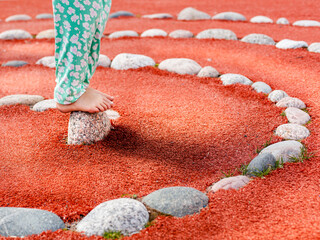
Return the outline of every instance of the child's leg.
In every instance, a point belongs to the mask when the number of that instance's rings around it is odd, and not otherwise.
[[[99,57],[100,45],[100,40],[103,33],[110,9],[111,0],[53,0],[54,15],[56,35],[55,43],[56,57],[56,85],[54,93],[55,100],[57,104],[58,109],[64,112],[75,111],[82,111],[93,112],[104,111],[112,106],[112,97],[95,90],[89,88],[89,82],[96,68]]]

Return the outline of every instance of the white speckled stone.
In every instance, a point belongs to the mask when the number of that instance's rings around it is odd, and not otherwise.
[[[251,80],[244,76],[239,74],[235,74],[229,73],[228,74],[224,74],[220,76],[220,78],[223,83],[223,85],[230,85],[240,83],[238,84],[251,85],[254,83]]]
[[[56,107],[56,101],[55,103],[54,99],[50,99],[48,100],[44,100],[37,103],[33,106],[32,110],[34,111],[41,112],[45,111],[49,109],[55,109]]]
[[[40,59],[36,62],[37,65],[41,65],[51,68],[53,68],[57,67],[55,65],[55,57],[53,56],[48,56],[44,57]]]
[[[271,87],[267,84],[263,82],[256,82],[252,84],[252,86],[256,92],[257,91],[259,93],[263,93],[268,94],[272,91]]]
[[[263,149],[262,150],[259,154],[259,155],[265,153],[270,153],[278,160],[282,159],[285,164],[285,162],[289,162],[291,161],[291,157],[298,157],[300,154],[303,147],[303,146],[300,142],[292,140],[288,140],[290,141],[284,141],[273,144]]]
[[[237,37],[235,33],[230,30],[222,29],[207,29],[197,34],[196,38],[199,39],[218,39],[233,40],[237,40]]]
[[[137,37],[140,35],[137,32],[129,30],[125,30],[123,31],[118,31],[111,33],[108,37],[108,38],[113,39],[124,37]]]
[[[308,44],[304,41],[297,41],[288,39],[284,39],[282,40],[276,44],[276,47],[280,49],[288,49],[305,48],[303,47],[307,48],[308,46]]]
[[[309,130],[305,127],[298,124],[289,123],[287,124],[280,125],[279,128],[278,126],[275,132],[276,135],[281,137],[287,140],[302,140],[308,137],[310,134]]]
[[[309,114],[297,108],[291,107],[290,107],[286,109],[285,112],[287,118],[290,123],[296,123],[294,124],[305,125],[309,120],[310,122],[310,118]]]
[[[166,37],[168,35],[167,32],[163,31],[165,30],[157,29],[151,29],[144,31],[141,35],[141,37]]]
[[[308,47],[308,51],[318,53],[320,53],[320,42],[315,42],[317,43],[313,43]]]
[[[140,202],[136,200],[128,198],[122,198],[109,201],[102,203],[96,207],[86,216],[78,223],[77,227],[77,231],[82,232],[89,236],[96,235],[102,236],[106,232],[113,232],[120,231],[124,235],[130,235],[138,232],[143,229],[149,218],[148,212],[145,206]]]
[[[283,98],[288,97],[288,94],[285,92],[281,90],[275,90],[271,92],[268,96],[269,100],[273,102],[277,102],[281,100]]]
[[[203,12],[191,7],[188,7],[184,9],[178,14],[178,20],[200,20],[211,19],[211,16],[208,14],[204,12]]]
[[[47,29],[49,30],[45,30],[41,32],[38,35],[37,33],[36,39],[48,39],[55,38],[55,30],[53,29]]]
[[[193,33],[187,30],[174,30],[176,31],[172,31],[169,35],[169,37],[174,38],[191,38],[195,35]]]
[[[167,13],[155,13],[157,14],[143,15],[142,18],[155,19],[171,19],[174,17],[171,14]]]
[[[13,61],[9,61],[1,65],[4,67],[21,67],[27,65],[28,65],[28,63],[24,61],[20,61],[14,60]]]
[[[108,56],[101,54],[99,56],[98,65],[96,66],[106,67],[106,68],[110,67],[111,63],[111,61]]]
[[[254,33],[252,34],[250,34],[242,38],[241,41],[244,42],[254,44],[271,45],[275,45],[275,41],[270,37],[266,35],[262,34],[258,34]]]
[[[83,144],[92,144],[98,141],[102,140],[107,136],[110,131],[111,127],[110,119],[107,117],[107,113],[103,112],[94,113],[80,112],[72,112],[70,115],[68,130],[68,144],[80,145]]]
[[[207,67],[202,68],[198,74],[197,76],[200,77],[212,77],[214,78],[219,76],[219,72],[214,68],[210,66],[205,66]]]
[[[116,111],[110,109],[105,111],[107,115],[107,117],[111,120],[118,120],[116,119],[120,118],[120,114]]]
[[[273,20],[265,16],[256,16],[252,18],[251,17],[250,22],[255,23],[273,23]]]
[[[28,105],[30,106],[36,104],[36,103],[41,101],[45,99],[42,96],[36,95],[16,94],[18,95],[9,95],[2,98],[0,98],[0,106],[5,105],[10,105],[19,104]]]
[[[52,19],[53,17],[53,15],[49,13],[41,13],[43,14],[38,14],[36,17],[36,19]]]
[[[25,30],[15,29],[13,30],[8,30],[1,33],[0,34],[0,39],[6,40],[21,39],[32,39],[32,35],[26,31]]]
[[[188,74],[192,75],[200,73],[201,67],[198,63],[193,60],[184,58],[173,58],[171,59],[167,59],[161,62],[158,67],[159,69],[180,74]]]
[[[232,177],[224,178],[212,185],[209,190],[213,192],[216,192],[221,189],[226,190],[233,189],[237,190],[243,187],[249,183],[250,182],[250,178],[249,177],[240,175],[241,176],[236,176]]]
[[[290,24],[288,20],[286,18],[282,17],[283,18],[279,18],[276,23],[279,24],[286,25]]]
[[[283,98],[279,101],[277,102],[276,106],[281,107],[285,107],[285,108],[289,107],[293,107],[297,108],[302,109],[306,108],[306,106],[304,102],[297,98],[290,97],[286,97],[284,98]]]
[[[311,20],[300,20],[295,22],[292,24],[295,26],[312,27],[320,27],[320,23],[319,21]]]
[[[149,57],[142,55],[125,53],[121,53],[115,57],[111,64],[111,68],[113,68],[119,70],[136,69],[141,67],[150,66],[155,66],[155,63],[153,59]]]
[[[17,14],[19,15],[14,15],[10,16],[5,19],[6,22],[17,21],[27,21],[32,19],[29,15],[23,14]]]
[[[223,13],[219,13],[212,17],[214,18],[211,18],[215,20],[219,20],[236,21],[245,21],[247,20],[246,17],[239,13],[233,12],[221,12]]]

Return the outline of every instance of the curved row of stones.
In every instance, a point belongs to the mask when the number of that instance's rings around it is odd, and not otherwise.
[[[212,17],[207,13],[198,10],[192,7],[187,7],[180,12],[177,17],[178,20],[206,20],[211,19],[215,20],[236,21],[247,21],[247,18],[243,15],[239,13],[235,12],[222,12],[217,14]],[[315,20],[300,20],[296,21],[291,25],[295,26],[310,27],[320,27],[320,22]],[[168,13],[157,13],[153,14],[143,15],[142,18],[155,19],[171,19],[175,17]],[[16,15],[10,16],[4,20],[7,22],[18,21],[27,21],[32,19],[31,16],[24,14],[20,14]],[[250,21],[252,23],[272,23],[274,22],[271,18],[264,16],[259,15],[251,18]],[[132,17],[136,16],[132,13],[127,11],[120,11],[110,14],[109,18],[128,17]],[[36,19],[49,19],[53,18],[53,15],[49,13],[45,13],[36,15]],[[276,20],[276,24],[289,25],[290,23],[286,18],[282,17]]]
[[[287,39],[283,39],[277,43],[270,37],[264,34],[253,33],[246,36],[241,39],[242,42],[254,44],[269,45],[274,45],[280,49],[286,49],[307,48],[311,52],[320,53],[320,42],[313,43],[309,46],[305,41],[299,41]],[[208,29],[199,33],[194,37],[197,39],[213,39],[234,40],[238,40],[237,36],[233,31],[225,29]],[[142,37],[166,37],[168,36],[172,38],[193,38],[194,34],[190,31],[181,29],[173,31],[168,34],[168,33],[161,29],[148,29],[140,35]],[[23,39],[33,39],[32,35],[28,32],[24,30],[18,29],[14,29],[12,30],[8,30],[0,33],[0,39],[4,40]],[[122,31],[117,31],[109,34],[108,39],[115,39],[125,37],[139,37],[139,35],[137,32],[130,30],[126,30]],[[55,29],[49,29],[43,31],[36,35],[35,39],[51,39],[55,38]]]
[[[76,230],[89,236],[94,235],[102,235],[106,232],[120,232],[124,235],[131,235],[138,232],[147,226],[148,221],[152,220],[150,213],[153,211],[167,215],[179,217],[197,213],[209,204],[207,195],[195,189],[187,187],[170,187],[155,191],[144,197],[140,201],[130,198],[121,198],[102,203],[95,208],[76,225]],[[309,131],[304,125],[310,121],[310,117],[303,109],[307,106],[299,99],[290,96],[282,90],[273,90],[264,82],[253,82],[243,75],[227,73],[220,76],[223,85],[240,84],[251,85],[254,90],[268,95],[268,99],[279,107],[286,108],[285,113],[289,123],[281,125],[276,129],[275,134],[286,140],[271,145],[263,149],[250,163],[247,167],[245,175],[225,178],[215,183],[208,188],[208,192],[215,192],[221,189],[238,189],[249,183],[256,174],[276,165],[277,161],[290,162],[299,157],[304,147],[299,141],[309,136]],[[66,226],[57,215],[47,211],[36,209],[14,208],[0,208],[0,235],[7,236],[25,236],[40,233],[48,230],[55,231]],[[101,113],[92,114],[77,112],[71,113],[69,124],[69,135],[75,134],[68,137],[71,144],[90,143],[103,139],[111,129],[110,119],[116,119],[120,117],[118,113],[112,110]],[[163,60],[159,65],[159,69],[181,74],[197,75],[201,77],[219,77],[219,72],[210,66],[202,67],[196,62],[190,59],[181,58]],[[147,66],[156,66],[155,61],[149,57],[142,55],[122,53],[116,56],[112,62],[107,56],[102,55],[103,64],[119,70],[134,69]],[[11,95],[0,99],[0,105],[24,104],[33,105],[33,110],[44,110],[55,107],[53,100],[44,100],[42,96],[19,95]],[[83,139],[83,135],[92,135],[88,138]],[[38,63],[46,65],[41,59]],[[87,134],[77,134],[79,131]],[[92,125],[96,128],[92,132]],[[45,107],[48,103],[51,107]]]

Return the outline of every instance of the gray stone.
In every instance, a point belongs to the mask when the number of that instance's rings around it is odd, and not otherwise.
[[[187,30],[174,30],[176,31],[172,31],[169,35],[169,37],[174,38],[191,38],[195,35],[193,33]]]
[[[219,76],[219,72],[214,68],[210,66],[205,66],[207,67],[202,68],[198,74],[197,76],[200,77],[210,77],[214,78]]]
[[[290,97],[286,97],[284,98],[283,98],[279,101],[277,102],[276,106],[279,107],[285,107],[285,108],[289,107],[293,107],[297,108],[302,109],[306,108],[306,106],[304,102],[297,98]]]
[[[198,63],[193,60],[184,58],[173,58],[171,59],[167,59],[161,62],[158,67],[159,69],[180,74],[188,74],[192,75],[200,73],[201,67]]]
[[[52,19],[53,17],[53,15],[49,13],[41,13],[43,14],[38,14],[36,17],[36,19]]]
[[[208,197],[203,193],[193,188],[185,187],[170,187],[155,191],[143,198],[142,202],[151,208],[156,210],[162,213],[178,217],[181,217],[192,214],[197,213],[203,208],[207,206],[208,202]]]
[[[315,42],[317,43],[313,43],[308,47],[308,51],[318,53],[320,53],[320,42]]]
[[[249,164],[247,168],[247,175],[251,176],[255,176],[260,173],[265,171],[269,168],[271,168],[275,167],[276,160],[274,156],[270,153],[262,153],[264,154],[260,154],[252,160]]]
[[[222,80],[223,85],[230,85],[240,83],[238,84],[251,85],[254,83],[251,80],[244,76],[239,74],[235,74],[229,73],[228,74],[224,74],[220,76],[221,82]]]
[[[106,68],[110,67],[111,63],[111,61],[108,56],[101,54],[99,56],[98,65],[96,66],[106,67]]]
[[[36,39],[50,39],[55,38],[55,30],[53,29],[47,29],[49,30],[45,30],[37,34]]]
[[[41,112],[45,111],[49,109],[55,109],[56,107],[56,101],[55,103],[54,99],[50,99],[48,100],[44,100],[37,103],[33,106],[32,110],[34,111]]]
[[[106,232],[112,231],[113,232],[120,231],[124,235],[130,235],[138,232],[143,229],[149,218],[148,212],[145,206],[140,202],[136,200],[128,198],[122,198],[109,201],[102,203],[96,207],[85,217],[78,223],[77,227],[77,231],[82,232],[89,236],[96,235],[102,236]]]
[[[283,18],[279,18],[276,23],[279,24],[286,25],[290,24],[288,20],[286,18],[282,17]]]
[[[292,161],[291,157],[299,157],[301,150],[303,146],[300,142],[291,140],[287,141],[284,141],[273,144],[265,148],[261,151],[259,155],[266,153],[270,153],[274,156],[276,160],[282,160],[284,163]]]
[[[242,42],[250,43],[254,44],[271,45],[275,45],[275,41],[272,38],[268,36],[263,34],[259,34],[253,33],[254,34],[250,34],[241,39]]]
[[[42,96],[36,95],[16,94],[18,95],[9,95],[2,98],[0,98],[0,106],[5,105],[12,105],[19,104],[31,106],[37,103],[38,102],[43,101],[44,99]]]
[[[111,33],[108,37],[108,38],[113,39],[124,37],[137,37],[140,35],[137,32],[129,30],[125,30],[123,31],[118,31]]]
[[[200,20],[211,19],[211,16],[208,14],[204,12],[203,12],[191,7],[188,7],[184,9],[178,14],[178,20]]]
[[[305,112],[297,108],[290,107],[286,109],[285,112],[287,118],[290,123],[296,123],[294,124],[304,125],[308,122],[310,121],[310,115]]]
[[[127,11],[119,11],[114,13],[113,13],[109,15],[109,19],[123,17],[132,17],[136,16],[132,13]]]
[[[33,19],[28,15],[24,14],[19,14],[17,15],[10,16],[5,19],[6,22],[17,21],[25,21]]]
[[[226,190],[233,189],[237,190],[245,186],[246,185],[250,182],[250,178],[249,177],[240,175],[241,176],[236,176],[232,177],[224,178],[219,181],[211,186],[209,189],[209,191],[216,192],[221,189]]]
[[[283,98],[288,97],[288,94],[285,92],[281,90],[276,90],[272,91],[268,96],[268,99],[273,102],[277,102],[281,100]]]
[[[311,27],[320,27],[320,23],[319,21],[311,20],[300,20],[295,22],[294,21],[293,26],[296,26]]]
[[[276,129],[275,134],[276,135],[283,138],[287,140],[302,140],[308,137],[310,134],[309,130],[305,127],[298,124],[290,123],[281,125]]]
[[[222,29],[207,29],[197,34],[196,38],[199,39],[218,39],[233,40],[237,40],[237,37],[235,33],[230,30]]]
[[[144,31],[141,35],[141,37],[166,37],[168,35],[167,32],[163,31],[165,30],[157,29],[151,29]]]
[[[24,61],[19,61],[13,60],[15,61],[9,61],[1,65],[4,67],[21,67],[27,65],[28,65],[28,63]]]
[[[143,15],[142,18],[157,19],[171,19],[174,17],[171,14],[167,13],[156,13],[158,14]]]
[[[303,48],[307,48],[308,46],[308,44],[304,41],[297,41],[288,39],[284,39],[282,40],[276,44],[276,47],[280,49],[290,49]]]
[[[53,56],[48,56],[44,57],[40,59],[36,62],[37,65],[41,65],[51,68],[55,68],[56,66],[55,61],[55,57]]]
[[[0,39],[5,40],[22,39],[32,39],[32,35],[26,31],[18,29],[13,29],[15,30],[8,30],[1,33],[0,34]]]
[[[268,94],[272,91],[271,87],[267,84],[263,82],[256,82],[252,84],[252,86],[256,92],[257,91],[259,93],[263,93]]]
[[[211,19],[217,20],[221,20],[236,21],[245,21],[247,20],[246,17],[239,13],[233,12],[221,12],[223,13],[219,13],[212,17],[214,18]]]
[[[63,229],[65,226],[62,220],[58,216],[51,212],[43,210],[37,209],[22,208],[4,207],[0,207],[0,235],[6,237],[23,237],[41,233],[45,231],[55,231],[59,229]]]
[[[252,18],[251,17],[250,22],[255,23],[273,23],[273,20],[265,16],[256,16]]]
[[[107,115],[107,117],[111,120],[118,120],[116,119],[120,118],[120,114],[116,111],[110,109],[105,111]]]
[[[68,144],[80,145],[83,144],[92,144],[98,141],[102,140],[107,136],[110,131],[111,127],[110,119],[107,117],[107,113],[103,112],[94,113],[80,112],[71,112],[70,116],[68,128]]]
[[[155,66],[155,63],[153,59],[149,57],[142,55],[125,53],[121,53],[114,58],[111,64],[111,68],[113,68],[119,70],[136,69],[142,67],[151,66]]]

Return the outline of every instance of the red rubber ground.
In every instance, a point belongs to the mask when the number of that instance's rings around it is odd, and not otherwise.
[[[116,130],[111,132],[107,139],[92,146],[66,146],[65,141],[67,134],[68,116],[52,110],[39,114],[24,106],[0,107],[1,154],[0,159],[0,206],[34,207],[53,211],[69,223],[86,214],[99,203],[128,194],[143,196],[160,188],[177,185],[194,187],[204,192],[208,186],[224,175],[220,171],[234,170],[254,156],[255,149],[269,139],[274,129],[286,120],[279,114],[283,111],[277,108],[262,95],[252,91],[250,87],[242,86],[223,87],[219,81],[166,73],[154,68],[125,71],[98,68],[92,80],[92,86],[116,96],[116,108],[122,116],[116,123]],[[198,40],[194,39],[180,40],[157,38],[153,39],[137,39],[103,40],[101,52],[112,58],[123,52],[138,53],[150,56],[157,62],[173,57],[187,57],[195,60],[203,66],[212,65],[222,73],[240,73],[255,81],[264,81],[274,89],[282,89],[292,96],[301,98],[308,106],[312,121],[308,126],[312,135],[303,142],[318,156],[304,163],[286,164],[284,168],[274,171],[264,179],[256,179],[240,191],[221,191],[210,195],[210,205],[198,214],[182,218],[159,217],[152,226],[128,239],[320,239],[320,193],[319,122],[320,100],[319,91],[320,55],[302,49],[284,51],[271,46],[262,46],[231,41]],[[32,65],[21,68],[0,68],[0,97],[16,93],[39,94],[51,99],[54,86],[54,70],[33,64],[40,58],[54,53],[53,40],[30,41],[0,41],[0,63],[15,59],[28,61]],[[294,19],[316,17],[315,1],[311,1],[298,13],[294,7],[301,2],[290,1],[291,5],[285,5],[288,1],[275,4],[271,1],[252,3],[248,1],[241,1],[232,8],[224,9],[230,1],[217,4],[217,11],[232,10],[251,16],[261,14],[280,18],[278,6],[286,9],[285,15]],[[77,233],[62,231],[45,233],[28,239],[89,239]],[[154,12],[177,12],[192,3],[175,0],[175,5],[167,3],[168,11],[164,10],[162,5],[153,6]],[[114,2],[114,11],[121,9],[150,14],[151,9],[134,7],[127,1]],[[312,31],[319,35],[319,28],[306,29],[307,39],[312,39]],[[44,11],[50,9],[41,1],[39,8]],[[296,38],[300,40],[299,28],[292,28],[293,33],[297,29]],[[257,7],[257,3],[269,4],[268,8]],[[10,14],[1,10],[1,17]],[[277,29],[274,34],[286,34]],[[113,26],[110,20],[107,31]],[[148,29],[140,23],[141,29]],[[37,14],[34,9],[29,14]],[[7,23],[0,23],[1,28]]]

